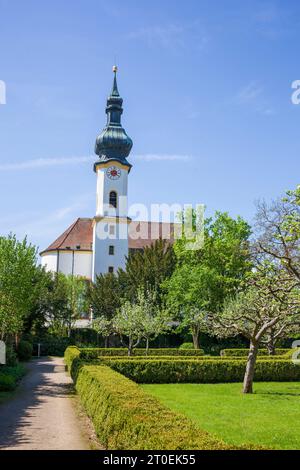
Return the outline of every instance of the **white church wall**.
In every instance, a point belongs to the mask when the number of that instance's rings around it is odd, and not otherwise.
[[[90,279],[92,278],[92,260],[93,256],[92,251],[71,251],[59,251],[59,260],[58,258],[57,251],[51,252],[46,253],[41,256],[41,264],[45,267],[47,271],[57,272],[57,270],[62,273],[66,275],[72,275],[84,277]]]
[[[57,252],[49,252],[41,256],[41,264],[49,273],[49,271],[56,272],[57,268]]]
[[[79,251],[74,253],[74,275],[79,276],[81,276],[90,279],[92,278],[92,252],[81,252]]]

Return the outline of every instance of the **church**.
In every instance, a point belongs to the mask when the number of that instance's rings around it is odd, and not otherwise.
[[[103,130],[96,138],[95,151],[97,158],[94,164],[94,171],[96,175],[96,212],[94,218],[79,218],[46,249],[40,253],[42,265],[49,271],[84,277],[94,281],[97,275],[107,273],[114,273],[120,268],[124,269],[129,251],[140,250],[161,238],[173,241],[176,224],[163,222],[132,221],[128,216],[128,182],[132,164],[127,160],[131,151],[133,143],[121,124],[121,116],[123,112],[123,100],[119,93],[117,83],[117,67],[113,66],[114,75],[112,90],[107,100],[106,112],[107,116],[107,123]]]

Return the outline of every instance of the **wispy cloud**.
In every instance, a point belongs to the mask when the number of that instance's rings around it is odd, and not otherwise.
[[[78,156],[76,157],[49,158],[41,158],[18,162],[4,164],[0,164],[0,171],[24,170],[29,169],[37,169],[47,167],[51,167],[62,166],[70,164],[70,163],[75,164],[80,164],[89,162],[89,163],[96,159],[92,156]]]
[[[263,90],[263,88],[257,83],[259,82],[252,81],[240,90],[238,92],[236,96],[236,102],[239,104],[247,104],[254,101],[262,94]]]
[[[0,164],[0,172],[10,171],[25,170],[37,170],[46,167],[52,167],[63,166],[71,164],[80,164],[91,163],[96,161],[97,156],[78,156],[76,157],[48,158],[43,158],[33,159],[21,162],[17,162]],[[192,157],[188,155],[160,154],[143,154],[139,155],[131,155],[132,161],[137,160],[150,162],[148,161],[187,161],[192,159]]]
[[[59,236],[67,227],[73,221],[78,217],[84,215],[82,212],[88,209],[94,199],[94,192],[83,194],[78,196],[76,201],[53,210],[54,211],[49,211],[49,214],[39,213],[27,213],[25,218],[24,214],[20,214],[20,218],[16,214],[10,219],[0,219],[0,233],[5,235],[11,232],[16,233],[19,238],[22,239],[27,236],[29,240],[39,244],[47,244],[51,241]],[[43,246],[39,248],[46,248]]]
[[[171,23],[160,25],[154,25],[140,28],[135,31],[130,32],[127,36],[127,38],[136,40],[139,39],[145,41],[149,47],[158,46],[167,49],[171,49],[175,50],[179,48],[183,48],[185,46],[189,36],[192,36],[194,46],[199,50],[203,49],[209,41],[210,37],[199,22],[200,21],[194,21],[189,23]]]
[[[264,88],[258,81],[252,81],[240,89],[234,98],[234,102],[239,105],[247,106],[252,110],[259,113],[267,116],[274,114],[274,110],[268,103],[264,96]]]
[[[188,161],[192,160],[192,156],[188,155],[168,154],[143,154],[141,155],[135,155],[133,158],[136,160],[151,162],[156,161],[154,162],[161,161]]]

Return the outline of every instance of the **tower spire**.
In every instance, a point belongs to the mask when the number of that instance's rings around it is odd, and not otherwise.
[[[133,144],[131,138],[126,133],[121,123],[121,116],[123,112],[122,104],[124,103],[119,93],[117,83],[117,73],[118,69],[116,65],[112,68],[114,75],[112,91],[107,100],[106,112],[107,116],[107,122],[106,126],[96,139],[95,152],[99,157],[101,161],[106,161],[111,159],[115,159],[128,164],[126,159],[130,152]]]

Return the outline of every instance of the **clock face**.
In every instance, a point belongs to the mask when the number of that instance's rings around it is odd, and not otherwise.
[[[119,179],[121,175],[121,173],[120,169],[115,166],[112,166],[107,169],[106,173],[108,177],[109,178],[113,180]]]

